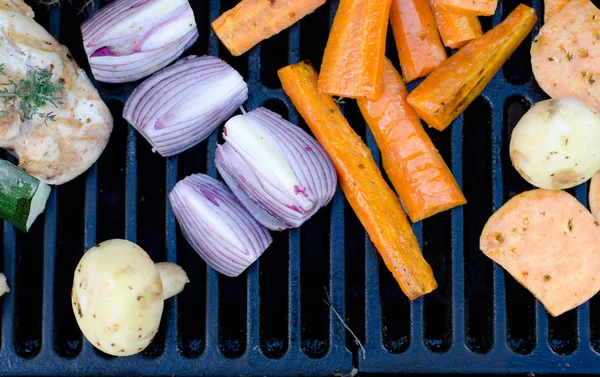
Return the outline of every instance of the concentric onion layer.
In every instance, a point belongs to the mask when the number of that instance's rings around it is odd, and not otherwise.
[[[250,215],[225,184],[203,174],[197,174],[188,177],[178,183],[169,195],[170,202],[185,238],[207,264],[219,272],[227,276],[234,277],[239,275],[248,267],[257,260],[264,251],[271,244],[272,239],[267,229],[262,226]]]

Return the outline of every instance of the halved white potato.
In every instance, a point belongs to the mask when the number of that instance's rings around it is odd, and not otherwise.
[[[512,163],[521,176],[530,183],[540,188],[557,190],[571,188],[588,180],[600,170],[600,114],[590,106],[578,99],[566,98],[558,98],[539,102],[532,107],[522,118],[513,131],[510,142],[510,155]]]

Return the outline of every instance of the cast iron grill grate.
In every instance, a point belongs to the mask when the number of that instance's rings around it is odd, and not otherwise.
[[[530,104],[545,97],[533,80],[528,55],[530,37],[467,111],[446,132],[429,132],[469,199],[468,205],[413,225],[427,259],[432,265],[441,288],[412,304],[404,297],[378,257],[366,234],[339,190],[330,205],[300,229],[274,235],[274,244],[259,262],[238,279],[223,278],[208,268],[181,237],[166,197],[179,178],[201,171],[217,177],[213,159],[218,134],[179,156],[167,159],[151,153],[149,145],[120,117],[123,105],[136,83],[120,85],[98,84],[99,90],[115,116],[115,130],[108,147],[96,166],[75,181],[53,190],[46,213],[26,237],[5,223],[0,229],[4,250],[0,263],[14,291],[2,298],[0,374],[7,375],[289,375],[318,375],[347,374],[355,367],[364,372],[405,373],[529,372],[544,373],[564,372],[593,373],[600,353],[600,297],[557,319],[549,318],[540,303],[478,251],[478,238],[485,221],[504,201],[529,187],[509,164],[507,141],[511,130]],[[128,358],[107,357],[82,340],[72,313],[69,295],[73,271],[83,252],[97,242],[118,237],[138,242],[156,261],[176,261],[185,267],[193,282],[181,294],[167,303],[157,340],[140,355]],[[192,0],[201,37],[188,53],[219,55],[246,77],[250,88],[249,109],[264,105],[307,128],[281,89],[275,69],[308,58],[318,67],[338,1],[332,0],[304,20],[241,57],[233,59],[210,31],[209,22],[239,0]],[[85,16],[77,11],[78,1],[50,10],[36,5],[37,20],[70,48],[76,60],[86,68],[79,27]],[[363,136],[379,161],[375,142],[353,101],[341,105],[352,126]],[[365,345],[366,359],[324,301],[328,291],[333,305]],[[485,30],[498,23],[521,1],[502,0],[497,15],[483,20]],[[581,185],[572,192],[585,204],[587,187]],[[523,0],[542,14],[542,0]],[[387,55],[397,63],[395,47],[389,38]]]

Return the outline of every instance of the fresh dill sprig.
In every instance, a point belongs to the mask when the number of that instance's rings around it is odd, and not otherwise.
[[[39,109],[49,103],[57,108],[62,104],[60,95],[64,88],[60,81],[55,83],[51,81],[52,75],[52,70],[37,68],[29,71],[27,77],[19,80],[18,82],[9,78],[7,83],[0,83],[3,87],[0,91],[0,98],[4,100],[5,106],[9,105],[18,112],[23,119],[30,120],[36,115],[47,123],[47,121],[55,121],[55,114],[50,112],[46,113],[39,112]],[[0,64],[0,75],[7,77],[4,71],[4,64]],[[5,115],[3,111],[1,115]]]

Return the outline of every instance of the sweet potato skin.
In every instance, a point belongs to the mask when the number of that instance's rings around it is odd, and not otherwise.
[[[447,56],[436,27],[435,20],[429,4],[429,0],[392,0],[390,11],[390,21],[399,56],[403,77],[407,83],[417,78],[426,76],[441,64]]]
[[[391,0],[341,0],[336,13],[325,50],[318,83],[318,87],[321,92],[341,97],[378,99],[380,93],[383,68],[383,62],[385,55],[385,44],[387,32]]]
[[[431,268],[422,255],[416,237],[397,197],[384,180],[368,148],[347,122],[332,97],[317,90],[317,73],[308,62],[303,62],[282,68],[278,72],[283,88],[298,110],[319,142],[330,156],[335,166],[340,184],[348,201],[372,240],[387,266],[408,298],[412,300],[432,291],[437,287]]]
[[[408,102],[428,125],[441,131],[448,127],[454,119],[460,115],[483,90],[504,63],[531,31],[537,20],[535,10],[521,3],[504,21],[479,38],[470,42],[451,57],[446,60],[423,81],[408,97]]]
[[[481,24],[477,16],[470,16],[453,13],[444,10],[437,4],[437,0],[430,0],[430,4],[439,33],[445,46],[450,48],[457,49],[461,48],[469,42],[479,37],[483,34]]]
[[[600,278],[597,273],[600,269],[600,224],[582,204],[565,191],[537,189],[517,195],[500,208],[489,220],[485,226],[480,239],[480,249],[489,257],[504,268],[521,284],[540,300],[551,315],[557,316],[578,306],[592,297],[600,290]]]
[[[386,59],[384,67],[382,94],[377,101],[362,99],[357,101],[360,109],[372,132],[381,151],[385,170],[412,221],[416,222],[467,202],[451,172],[423,128],[419,118],[406,101],[407,91],[402,79],[390,61]]]
[[[215,33],[233,56],[239,56],[246,52],[260,42],[273,36],[292,25],[324,4],[327,0],[242,0],[233,8],[225,12],[213,21],[211,25]]]

